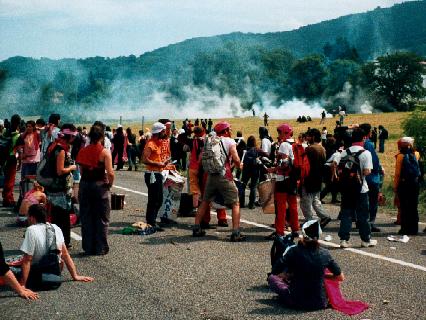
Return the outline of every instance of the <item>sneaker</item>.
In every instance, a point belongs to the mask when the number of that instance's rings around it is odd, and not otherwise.
[[[228,222],[225,220],[222,220],[218,221],[218,227],[228,227]]]
[[[349,241],[345,240],[341,240],[340,243],[340,248],[349,248],[350,246],[350,245]]]
[[[374,226],[371,226],[371,232],[381,232],[381,229],[378,228]]]
[[[194,229],[193,231],[193,235],[191,236],[196,237],[202,237],[206,235],[206,232],[204,230],[200,229]]]
[[[362,241],[361,243],[361,247],[367,248],[368,247],[373,247],[377,245],[377,240],[375,240],[371,239],[367,242]]]
[[[324,229],[325,228],[327,224],[328,224],[333,220],[329,217],[328,217],[321,219],[320,224],[321,229]]]
[[[246,240],[246,237],[240,233],[235,233],[231,234],[231,236],[230,241],[233,242],[242,242]]]

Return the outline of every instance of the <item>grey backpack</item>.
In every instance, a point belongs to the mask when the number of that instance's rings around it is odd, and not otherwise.
[[[210,174],[219,174],[223,176],[225,173],[225,167],[227,160],[227,154],[224,147],[223,143],[220,138],[213,134],[206,136],[205,141],[204,147],[201,158],[203,169]]]

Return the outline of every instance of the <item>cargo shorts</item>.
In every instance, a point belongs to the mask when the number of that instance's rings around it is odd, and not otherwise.
[[[238,191],[234,181],[232,181],[223,176],[219,174],[208,174],[204,195],[203,198],[204,201],[213,201],[218,193],[222,196],[224,200],[224,204],[229,207],[239,202]]]

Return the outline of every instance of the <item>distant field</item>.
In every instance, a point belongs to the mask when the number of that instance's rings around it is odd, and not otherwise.
[[[393,198],[392,183],[394,175],[395,165],[395,156],[397,152],[397,140],[403,136],[402,121],[410,114],[407,112],[395,112],[393,113],[367,114],[351,114],[346,117],[344,121],[344,125],[370,123],[374,128],[383,125],[389,132],[389,138],[386,142],[385,147],[385,153],[378,153],[381,162],[386,172],[383,190],[388,200],[387,203],[387,209],[392,211],[396,210],[393,206]],[[338,118],[327,118],[324,124],[320,124],[320,119],[316,118],[313,121],[304,123],[298,123],[294,120],[270,120],[268,128],[272,137],[276,139],[277,135],[276,130],[277,125],[284,123],[290,124],[293,128],[295,137],[301,132],[306,132],[308,127],[322,129],[323,126],[327,127],[328,131],[332,133],[335,127],[335,123]],[[258,128],[263,125],[263,118],[257,117],[248,117],[244,118],[213,119],[214,124],[222,119],[230,122],[233,130],[233,136],[235,136],[237,131],[241,131],[246,140],[248,136],[253,135],[258,138]],[[123,122],[123,128],[131,127],[133,132],[136,133],[141,129],[141,123],[131,122]],[[425,197],[424,193],[421,197],[419,209],[420,213],[425,213],[426,209],[422,202]],[[152,122],[146,122],[144,125],[144,131],[152,126]],[[182,120],[171,119],[175,121],[177,127],[182,127]]]

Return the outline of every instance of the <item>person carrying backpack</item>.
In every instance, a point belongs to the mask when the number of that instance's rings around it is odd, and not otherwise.
[[[250,209],[255,209],[256,187],[259,180],[260,171],[258,165],[257,158],[264,153],[256,147],[256,139],[254,136],[250,136],[247,141],[247,150],[243,158],[243,164],[242,177],[243,189],[241,197],[243,199],[245,199],[245,190],[248,183],[250,180],[250,191],[248,207]]]
[[[421,174],[419,163],[420,156],[418,152],[413,150],[414,139],[410,137],[402,137],[399,142],[400,147],[399,152],[396,156],[396,160],[394,180],[394,190],[401,213],[401,228],[398,233],[402,235],[416,235],[418,231],[419,214],[418,213],[419,191],[419,181]]]
[[[356,216],[362,247],[371,247],[377,245],[377,240],[371,239],[371,231],[369,222],[368,195],[368,185],[365,177],[368,176],[373,168],[371,153],[363,148],[364,142],[364,132],[358,128],[352,131],[352,146],[345,150],[338,156],[334,160],[334,168],[337,168],[339,182],[341,193],[341,218],[339,231],[340,243],[340,248],[346,248],[350,247],[349,241],[352,222],[352,217]]]
[[[221,194],[224,200],[224,204],[232,208],[232,227],[231,242],[239,242],[245,240],[245,236],[240,233],[240,209],[238,191],[233,178],[231,168],[231,159],[237,168],[241,167],[241,162],[236,149],[236,143],[231,137],[231,125],[227,122],[223,121],[216,124],[214,128],[215,134],[210,135],[206,138],[202,156],[202,163],[204,170],[208,172],[207,180],[202,202],[198,209],[193,230],[193,237],[200,237],[205,236],[205,231],[202,229],[200,224],[211,201],[215,199],[217,193]]]

